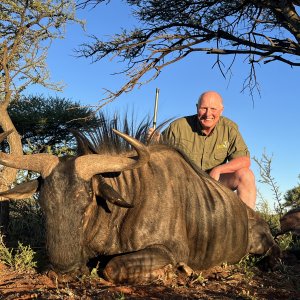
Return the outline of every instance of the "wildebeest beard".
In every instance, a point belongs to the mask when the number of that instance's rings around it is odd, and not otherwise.
[[[85,265],[88,258],[91,254],[85,242],[85,235],[83,225],[85,220],[87,208],[92,204],[93,198],[91,183],[79,178],[74,171],[74,158],[60,158],[61,162],[42,183],[42,188],[40,194],[40,203],[45,215],[46,229],[46,238],[47,252],[52,266],[57,270],[64,273]],[[91,222],[95,218],[91,212],[89,216]]]

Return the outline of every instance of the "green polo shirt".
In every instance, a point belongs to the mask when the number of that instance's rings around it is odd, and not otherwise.
[[[167,129],[162,134],[165,141],[172,144],[180,149],[202,170],[207,171],[234,158],[245,156],[251,157],[246,145],[238,129],[237,124],[225,117],[221,116],[218,122],[211,133],[207,136],[202,131],[196,114],[178,119],[171,123]]]

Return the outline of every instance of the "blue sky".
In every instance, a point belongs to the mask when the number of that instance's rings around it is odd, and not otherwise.
[[[299,122],[300,100],[300,68],[292,68],[281,63],[273,63],[257,67],[257,76],[260,84],[261,94],[256,93],[253,102],[248,91],[241,93],[243,82],[248,75],[249,65],[240,57],[233,66],[231,78],[224,79],[217,68],[212,68],[215,57],[200,53],[196,53],[182,61],[167,67],[157,79],[122,96],[113,102],[104,107],[104,111],[111,112],[129,110],[134,109],[135,113],[142,118],[147,115],[153,115],[153,111],[156,88],[160,88],[158,116],[158,123],[170,118],[193,114],[197,111],[195,105],[200,94],[207,90],[216,90],[223,96],[225,109],[223,114],[237,123],[253,157],[261,158],[263,152],[272,157],[272,174],[283,193],[297,185],[300,172],[300,158],[299,154],[300,144],[299,134],[300,130]],[[66,87],[62,93],[57,93],[33,86],[26,92],[34,94],[56,95],[78,101],[84,105],[97,105],[105,95],[105,89],[117,90],[125,81],[124,75],[111,75],[122,70],[125,65],[118,62],[117,58],[113,60],[108,59],[95,63],[88,59],[74,57],[74,49],[81,43],[87,41],[87,34],[93,34],[105,38],[118,32],[123,28],[130,28],[135,21],[124,4],[118,1],[113,1],[108,5],[101,5],[93,10],[86,10],[79,12],[78,17],[87,21],[85,34],[78,25],[68,25],[66,39],[55,41],[49,51],[48,64],[51,75],[53,81],[64,81]],[[259,188],[263,195],[273,207],[274,203],[270,189],[257,183]],[[258,181],[259,175],[256,163],[252,160],[252,167]]]

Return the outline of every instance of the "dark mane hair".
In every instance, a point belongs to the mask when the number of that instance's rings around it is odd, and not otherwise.
[[[114,133],[112,129],[116,129],[119,131],[131,136],[145,144],[149,144],[148,135],[148,131],[152,124],[152,121],[149,116],[144,117],[138,124],[137,119],[133,111],[129,117],[127,111],[122,118],[119,113],[115,113],[111,116],[107,115],[100,111],[98,118],[98,126],[93,128],[90,130],[80,131],[74,130],[72,131],[77,141],[77,156],[94,153],[95,154],[112,153],[120,153],[131,150],[131,146],[123,139]],[[164,126],[170,122],[174,118],[166,120],[157,126],[156,131],[160,131]]]
[[[119,136],[111,130],[115,129],[129,135],[146,144],[147,142],[147,133],[151,124],[150,118],[146,117],[138,123],[135,122],[134,113],[129,118],[127,112],[122,119],[118,113],[116,113],[112,116],[107,116],[102,111],[99,115],[99,126],[90,130],[80,132],[76,131],[73,131],[77,141],[77,154],[80,155],[95,153],[95,154],[110,153],[120,153],[126,151],[131,150],[131,146]]]

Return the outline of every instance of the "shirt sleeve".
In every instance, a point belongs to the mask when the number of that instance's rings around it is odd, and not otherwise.
[[[250,157],[250,153],[247,146],[238,129],[233,128],[231,133],[230,136],[232,137],[231,140],[230,147],[228,153],[228,160],[231,160],[235,158],[247,156],[248,157]]]
[[[170,139],[170,135],[172,136],[171,132],[170,125],[162,132],[161,136],[164,142],[165,141],[166,141]]]
[[[174,132],[174,129],[171,123],[162,133],[161,138],[162,136],[162,141],[166,142],[167,143],[172,145],[176,145],[176,142],[178,138],[178,132]]]

